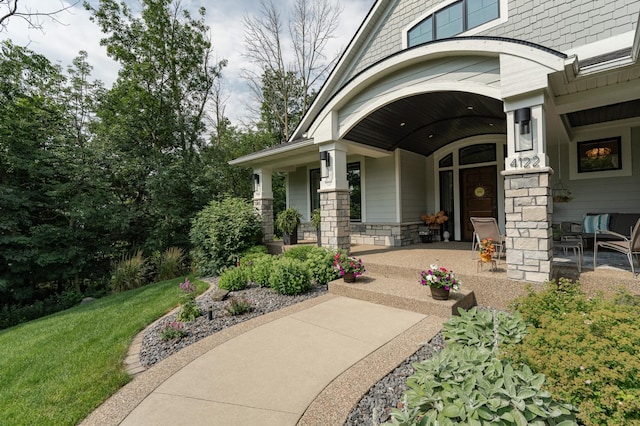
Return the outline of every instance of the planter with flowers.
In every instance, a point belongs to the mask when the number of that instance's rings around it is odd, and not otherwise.
[[[447,300],[451,291],[456,292],[459,290],[461,283],[454,275],[453,271],[443,267],[439,267],[436,265],[431,265],[429,269],[421,272],[421,277],[420,284],[426,286],[430,286],[432,298],[436,300]]]
[[[491,262],[493,258],[495,251],[495,247],[492,238],[482,239],[479,245],[479,254],[481,262]]]
[[[356,278],[361,275],[365,273],[365,268],[363,263],[361,259],[357,259],[349,256],[345,253],[340,251],[335,254],[334,259],[334,267],[340,274],[345,282],[351,283],[355,282]]]

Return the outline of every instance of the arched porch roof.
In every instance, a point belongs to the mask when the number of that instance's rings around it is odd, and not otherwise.
[[[354,77],[338,91],[332,97],[310,122],[305,136],[320,144],[325,140],[346,140],[389,151],[399,148],[426,155],[453,141],[474,135],[506,134],[506,122],[503,101],[509,93],[504,84],[513,85],[513,76],[504,76],[513,70],[537,73],[537,78],[532,81],[531,91],[543,89],[547,86],[547,74],[571,68],[572,61],[566,61],[566,55],[541,46],[510,39],[479,37],[459,37],[454,39],[440,40],[399,52],[371,66]]]

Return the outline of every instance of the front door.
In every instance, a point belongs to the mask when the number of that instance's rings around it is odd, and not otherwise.
[[[460,170],[461,194],[461,220],[462,238],[467,241],[471,241],[473,237],[473,227],[470,221],[470,217],[497,217],[497,170],[496,166],[488,166]]]

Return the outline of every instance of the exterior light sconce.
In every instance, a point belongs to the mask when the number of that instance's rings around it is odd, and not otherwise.
[[[320,154],[320,160],[325,162],[325,167],[329,167],[330,165],[330,156],[328,151],[321,151]]]
[[[256,173],[254,173],[253,176],[254,181],[256,185],[259,185],[260,183],[260,175]]]
[[[329,176],[329,171],[328,171],[330,164],[330,155],[328,151],[321,151],[320,154],[320,158],[321,162],[324,162],[324,167],[320,168],[322,169],[320,179],[328,178]]]
[[[514,121],[519,124],[520,130],[520,135],[529,134],[531,131],[530,125],[531,117],[531,107],[526,107],[515,110],[515,114]]]

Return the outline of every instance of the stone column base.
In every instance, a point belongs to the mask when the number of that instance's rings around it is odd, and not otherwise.
[[[274,222],[273,203],[273,199],[267,198],[262,198],[258,199],[254,199],[253,202],[255,208],[261,216],[262,223],[263,237],[263,242],[272,242],[274,239]]]
[[[552,237],[552,206],[549,184],[550,169],[528,172],[503,172],[505,179],[506,252],[507,266],[507,277],[511,279],[535,282],[544,282],[549,280],[551,276],[551,266],[553,254]]]
[[[350,250],[350,194],[349,190],[320,190],[320,197],[321,219],[321,242],[323,247],[334,249],[339,249]]]

